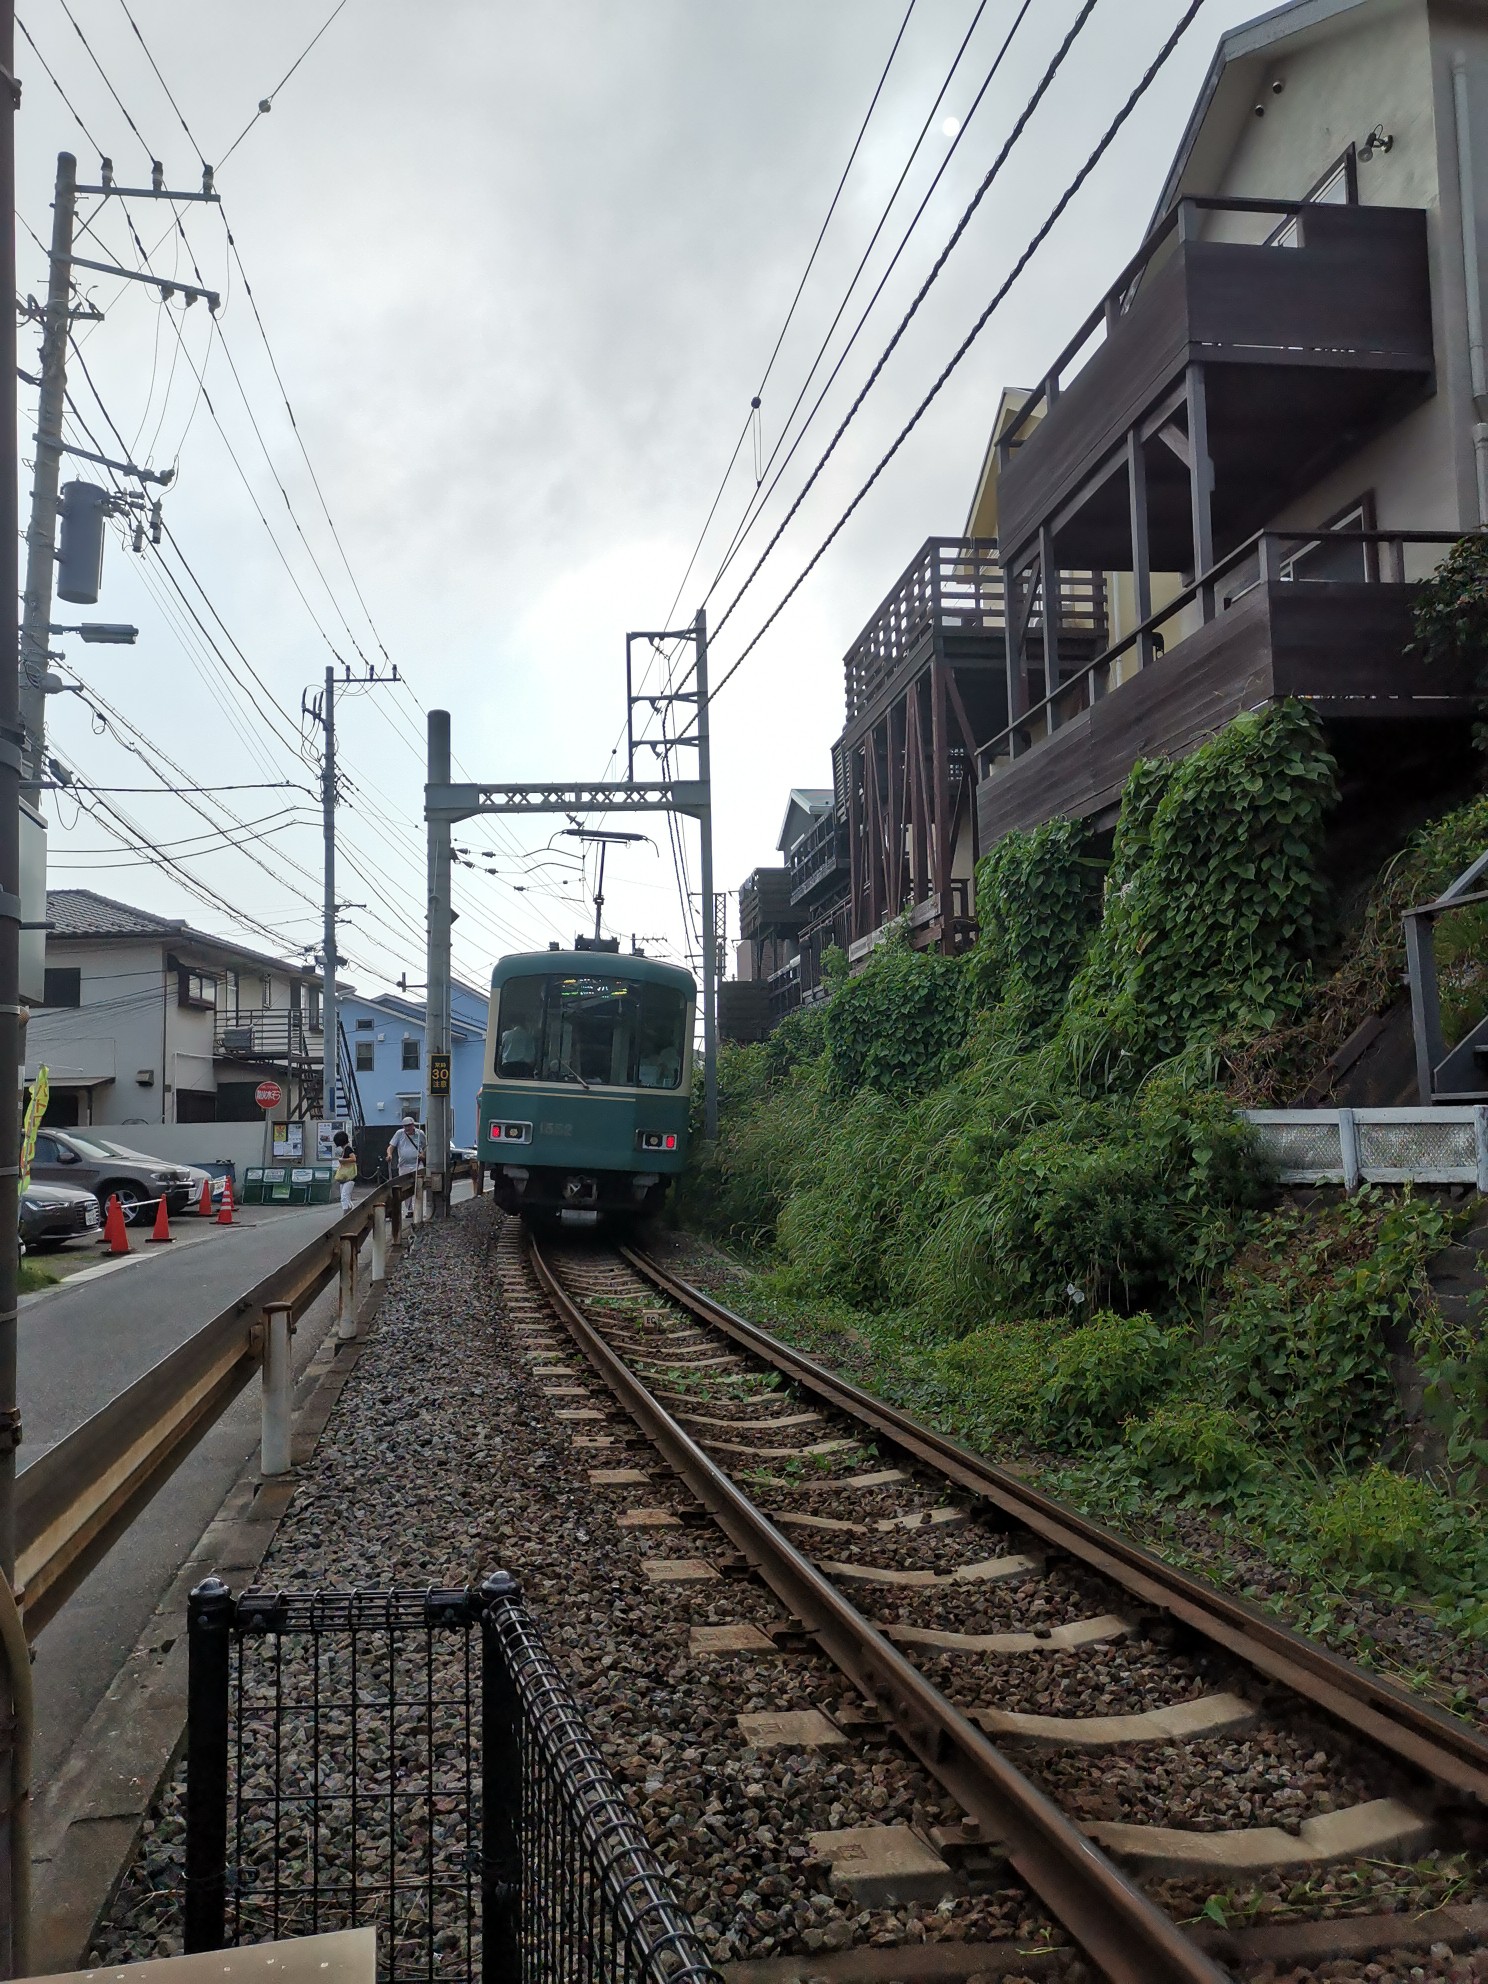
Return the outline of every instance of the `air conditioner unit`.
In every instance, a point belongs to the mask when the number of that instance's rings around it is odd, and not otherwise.
[[[225,1029],[221,1037],[223,1051],[230,1053],[236,1052],[249,1053],[253,1052],[253,1029],[249,1026],[238,1026]]]

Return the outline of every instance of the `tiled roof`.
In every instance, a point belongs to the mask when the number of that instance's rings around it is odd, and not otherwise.
[[[319,976],[309,966],[270,956],[229,939],[198,930],[181,918],[168,918],[127,905],[88,889],[60,889],[47,892],[48,939],[104,939],[119,938],[170,939],[184,950],[205,951],[221,959],[240,961],[251,969],[267,969],[312,983]]]
[[[80,937],[145,936],[184,931],[187,927],[182,919],[167,919],[129,906],[86,889],[48,890],[47,899],[47,918],[55,935]]]

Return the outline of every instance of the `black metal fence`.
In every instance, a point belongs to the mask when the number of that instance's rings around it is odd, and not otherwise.
[[[703,1984],[717,1976],[510,1578],[497,1575],[478,1588],[360,1593],[248,1591],[237,1597],[217,1578],[198,1586],[190,1599],[186,1844],[185,1945],[188,1952],[367,1925],[378,1930],[379,1975],[393,1984],[608,1984]]]

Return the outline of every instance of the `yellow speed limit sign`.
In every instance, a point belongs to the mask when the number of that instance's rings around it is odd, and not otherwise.
[[[429,1059],[429,1087],[431,1095],[447,1097],[451,1091],[451,1056],[447,1053],[432,1053]]]

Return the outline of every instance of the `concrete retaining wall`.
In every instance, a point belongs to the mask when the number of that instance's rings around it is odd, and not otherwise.
[[[266,1139],[265,1126],[261,1123],[147,1124],[99,1125],[100,1130],[114,1141],[170,1162],[202,1165],[226,1159],[234,1163],[239,1184],[246,1166],[265,1163]],[[80,1126],[79,1134],[87,1138],[88,1126]]]

